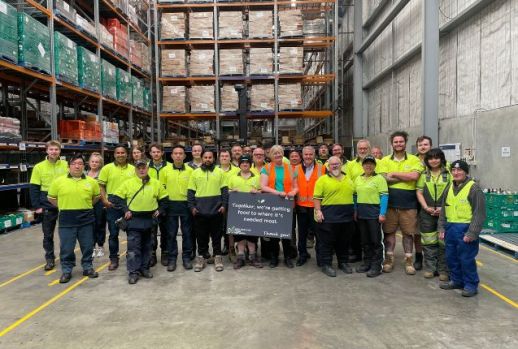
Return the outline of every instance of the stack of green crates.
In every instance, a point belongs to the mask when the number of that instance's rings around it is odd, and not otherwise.
[[[0,0],[0,58],[11,61],[13,63],[18,64],[18,38],[17,9]]]
[[[60,80],[76,85],[78,85],[78,70],[77,47],[76,43],[64,35],[59,32],[54,32],[54,41],[55,53],[54,51],[55,71],[56,77]]]
[[[117,99],[117,86],[116,71],[116,67],[110,63],[105,60],[102,60],[101,75],[102,90],[102,94],[107,97],[111,98],[115,100]]]
[[[146,87],[145,89],[144,87],[144,110],[149,111],[151,111],[151,96],[150,89]]]
[[[19,64],[25,67],[50,74],[51,70],[50,51],[50,36],[48,27],[26,13],[18,13],[18,64]]]
[[[133,105],[141,109],[144,109],[144,85],[143,81],[134,76],[131,77],[132,83],[132,97]]]
[[[486,193],[486,208],[487,218],[484,225],[484,228],[497,233],[518,232],[518,194],[513,194]]]
[[[83,88],[88,89],[95,92],[101,92],[101,84],[100,63],[96,54],[78,45],[77,50],[79,86]]]
[[[117,98],[121,102],[128,104],[132,104],[132,95],[131,76],[129,73],[117,67],[116,74]]]

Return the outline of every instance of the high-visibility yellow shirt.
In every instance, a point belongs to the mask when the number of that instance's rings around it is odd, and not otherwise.
[[[353,204],[354,184],[347,175],[343,176],[340,180],[328,173],[328,174],[322,176],[316,181],[314,192],[314,198],[321,200],[321,206],[332,205],[340,205]]]
[[[75,178],[70,175],[58,177],[52,184],[48,192],[48,197],[51,199],[57,199],[58,204],[58,208],[60,211],[67,210],[77,210],[92,209],[93,207],[92,200],[100,195],[100,189],[96,180],[90,177],[83,175],[79,178]]]
[[[47,159],[40,162],[33,167],[30,183],[31,184],[39,185],[41,191],[48,192],[49,189],[54,180],[68,173],[68,165],[66,161],[58,159],[54,164]]]
[[[230,164],[230,166],[228,170],[223,169],[221,166],[222,165],[218,166],[223,172],[224,174],[224,178],[228,186],[228,181],[230,178],[230,177],[235,175],[240,172],[240,168],[232,164]]]
[[[245,178],[241,175],[241,171],[234,175],[229,177],[228,184],[228,189],[241,192],[251,192],[252,189],[260,190],[261,188],[260,181],[260,177],[251,172],[249,177]]]
[[[408,173],[412,172],[416,172],[420,173],[424,171],[424,168],[419,158],[414,155],[405,152],[405,157],[401,160],[397,160],[394,156],[394,154],[388,155],[381,159],[379,163],[377,168],[377,172],[383,174],[393,172],[404,172]],[[400,182],[389,184],[389,188],[392,189],[415,190],[417,181],[400,181]]]
[[[163,186],[159,181],[153,178],[149,178],[149,180],[132,201],[130,206],[128,207],[130,211],[137,212],[150,212],[158,209],[158,201],[168,196],[167,192]],[[118,187],[114,194],[115,195],[126,201],[127,205],[138,190],[142,187],[143,183],[141,178],[135,176],[128,179]]]
[[[161,171],[160,181],[165,188],[168,194],[170,201],[187,201],[187,193],[189,181],[192,174],[194,170],[189,166],[184,163],[180,169],[176,168],[175,168],[173,164],[165,166],[167,167]]]
[[[357,204],[372,204],[376,205],[380,204],[380,194],[388,194],[388,188],[387,183],[384,177],[378,174],[371,176],[367,177],[363,175],[357,177],[354,182],[355,186],[355,190],[357,194]]]
[[[364,175],[364,171],[362,161],[358,156],[356,159],[347,162],[346,165],[345,171],[346,173],[351,179],[354,182],[358,176]],[[378,161],[376,158],[376,168],[378,165]]]
[[[135,172],[135,168],[132,164],[127,164],[124,167],[116,165],[115,163],[110,163],[102,168],[98,178],[99,184],[106,186],[106,193],[109,195],[114,194],[120,185],[128,179],[136,176]]]
[[[213,171],[206,170],[205,172],[202,168],[195,169],[190,177],[188,189],[195,191],[195,197],[197,198],[218,196],[221,195],[221,189],[228,186],[225,180],[224,174],[222,170],[218,167],[214,167]]]

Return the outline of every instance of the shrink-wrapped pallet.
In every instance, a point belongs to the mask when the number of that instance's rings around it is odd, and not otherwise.
[[[279,66],[279,74],[303,74],[303,47],[280,47]]]
[[[92,22],[78,14],[76,14],[75,23],[81,30],[87,33],[91,36],[95,38],[97,37],[97,33],[94,22]]]
[[[272,38],[273,16],[272,11],[250,11],[249,16],[249,38]]]
[[[137,107],[143,109],[144,109],[144,85],[143,81],[138,78],[134,76],[131,77],[132,93],[132,104]]]
[[[185,39],[185,30],[186,26],[185,21],[185,13],[181,12],[173,13],[163,13],[161,18],[160,27],[161,25],[160,36],[161,40],[168,40]]]
[[[78,71],[77,48],[76,43],[61,33],[56,31],[54,34],[54,52],[55,74],[58,79],[78,86]]]
[[[194,86],[189,89],[190,105],[191,113],[215,112],[214,95],[214,86]]]
[[[131,75],[127,71],[117,68],[116,71],[116,76],[117,98],[118,100],[126,104],[132,104],[132,96]]]
[[[303,104],[301,90],[301,85],[299,82],[294,84],[285,84],[279,85],[278,93],[279,105],[279,110],[303,110]]]
[[[213,12],[192,12],[189,16],[189,39],[213,39]]]
[[[254,111],[270,111],[274,110],[275,105],[274,90],[274,85],[268,84],[252,85],[250,96],[251,110]]]
[[[303,28],[304,36],[309,37],[323,36],[326,33],[325,20],[324,18],[317,18],[313,19],[310,19],[304,20]]]
[[[11,61],[16,64],[18,61],[18,16],[16,8],[0,0],[0,57]]]
[[[78,78],[79,86],[96,92],[101,92],[101,75],[100,62],[96,54],[78,45],[77,50],[78,74]]]
[[[111,98],[115,100],[117,99],[117,86],[116,71],[116,67],[112,64],[103,59],[102,58],[101,67],[101,87],[103,96]]]
[[[76,22],[76,11],[67,1],[61,0],[55,0],[54,5],[55,5],[54,14],[58,15],[67,19],[71,22],[74,23]]]
[[[183,77],[187,76],[187,71],[185,55],[186,50],[176,49],[164,49],[161,53],[161,77]]]
[[[227,50],[219,50],[219,62],[220,68],[219,75],[244,75],[243,58],[242,49],[229,49]]]
[[[233,85],[225,85],[220,89],[221,109],[222,112],[233,112],[237,111],[238,107],[239,99],[238,94]]]
[[[303,25],[302,14],[300,9],[293,9],[291,10],[283,11],[279,11],[278,15],[279,17],[280,37],[299,37],[303,35]]]
[[[162,96],[162,112],[177,113],[186,113],[186,86],[164,86]]]
[[[214,74],[213,70],[214,50],[192,50],[190,56],[189,68],[189,72],[191,76],[208,76]]]
[[[43,24],[31,16],[22,12],[18,12],[18,64],[36,70],[42,71],[50,75],[50,67],[51,63],[50,58],[50,36],[48,27]]]
[[[250,48],[249,65],[249,75],[259,75],[272,74],[273,70],[273,53],[271,48]]]
[[[218,34],[220,39],[241,39],[243,36],[243,27],[242,12],[219,12],[219,28]]]

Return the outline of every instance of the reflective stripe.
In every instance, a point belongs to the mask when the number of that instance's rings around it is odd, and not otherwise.
[[[421,241],[422,245],[434,245],[439,243],[438,232],[436,231],[434,232],[429,232],[427,233],[421,232]]]

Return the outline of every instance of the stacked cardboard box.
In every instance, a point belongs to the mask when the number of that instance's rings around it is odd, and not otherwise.
[[[279,110],[303,110],[302,91],[300,82],[294,84],[283,84],[279,86],[278,94],[279,104]]]
[[[112,144],[116,144],[119,143],[119,130],[118,123],[114,122],[103,121],[103,142]]]
[[[302,14],[300,9],[291,9],[284,11],[279,11],[278,15],[279,17],[280,33],[280,37],[299,37],[303,35],[303,25]]]
[[[138,41],[134,40],[130,40],[130,62],[135,65],[141,68],[143,64],[142,59],[142,47]]]
[[[130,74],[126,71],[125,71],[117,67],[116,72],[117,99],[120,101],[127,104],[132,104],[132,97],[131,78]]]
[[[191,76],[208,76],[214,74],[213,68],[214,54],[214,50],[192,50],[191,52],[189,66],[189,72]]]
[[[305,19],[304,22],[303,28],[304,36],[309,37],[323,36],[326,32],[325,23],[325,19],[323,18],[317,17],[319,18],[309,19]]]
[[[87,19],[78,14],[76,14],[75,23],[81,30],[87,33],[91,36],[95,38],[97,37],[97,33],[95,28],[95,24]]]
[[[20,138],[20,120],[16,119],[17,118],[4,117],[0,117],[0,139],[4,140],[9,139],[16,139]]]
[[[250,58],[249,73],[251,75],[259,75],[272,74],[273,70],[273,53],[271,48],[250,48],[250,53],[249,60]]]
[[[165,49],[161,51],[161,77],[182,77],[187,76],[187,71],[185,55],[186,51],[178,49]]]
[[[179,113],[186,113],[186,86],[164,86],[162,94],[162,112]]]
[[[251,108],[252,111],[270,111],[274,110],[275,106],[274,90],[274,86],[270,84],[262,84],[260,85],[252,85],[250,94]]]
[[[18,63],[18,35],[17,10],[12,6],[0,0],[0,57],[11,61],[14,63]]]
[[[128,34],[128,30],[126,25],[121,24],[119,20],[115,18],[110,19],[106,20],[106,26],[108,30],[113,36],[113,49],[118,53],[124,57],[129,59]]]
[[[48,27],[26,13],[20,12],[18,16],[18,63],[23,66],[42,71],[50,74],[50,36]]]
[[[243,55],[241,49],[229,49],[227,50],[219,50],[220,60],[219,62],[220,66],[220,75],[244,75]]]
[[[303,74],[303,47],[280,47],[279,68],[279,74]]]
[[[117,99],[117,87],[116,70],[115,66],[103,59],[101,63],[101,76],[102,94],[107,97],[111,98],[115,100]]]
[[[214,86],[194,86],[189,89],[190,105],[191,112],[195,113],[206,112],[215,112],[214,93]]]
[[[213,12],[192,12],[189,16],[189,39],[210,39],[214,38],[213,31]]]
[[[76,43],[57,31],[54,34],[54,52],[55,74],[58,79],[76,85],[78,84],[78,70],[77,47]]]
[[[150,51],[148,46],[144,43],[141,43],[139,44],[143,47],[141,48],[142,54],[142,69],[147,72],[150,72],[151,70],[151,66]]]
[[[82,47],[78,45],[77,49],[78,75],[79,86],[97,92],[101,91],[100,67],[100,63],[98,59],[97,55]]]
[[[223,85],[223,86],[220,91],[221,107],[221,111],[224,112],[235,112],[238,108],[239,98],[238,100],[238,95],[233,85]]]
[[[163,13],[161,20],[160,36],[161,40],[168,40],[183,39],[186,37],[185,32],[186,27],[185,23],[186,19],[185,13],[181,12],[176,13]]]
[[[219,30],[218,34],[220,39],[241,39],[243,36],[243,27],[242,12],[228,12],[224,11],[219,13]]]
[[[249,38],[272,38],[273,16],[272,11],[251,11],[249,14]]]
[[[76,10],[71,6],[70,6],[68,2],[63,0],[55,0],[54,5],[55,3],[55,8],[54,12],[55,14],[65,18],[70,22],[72,23],[76,23]]]

